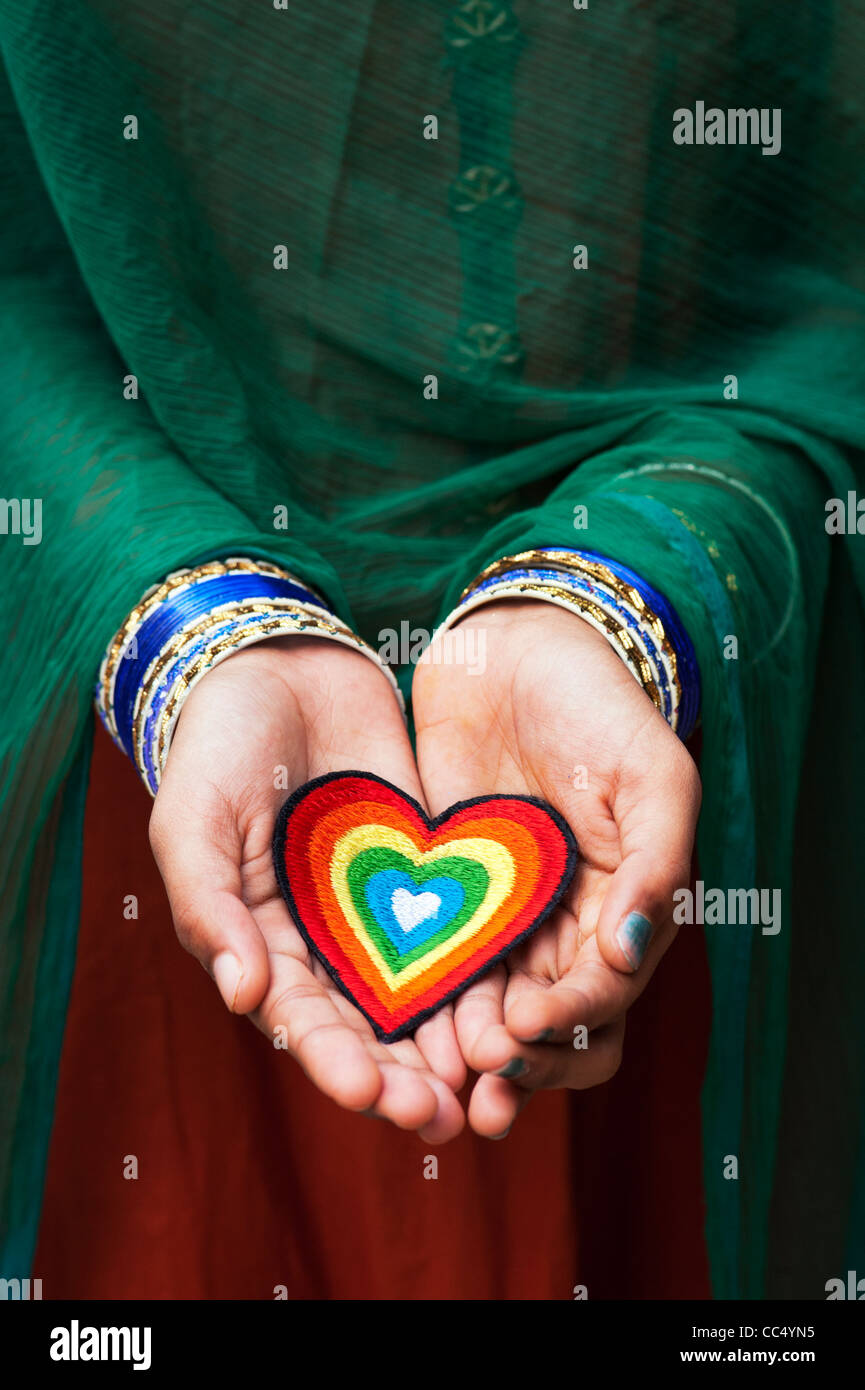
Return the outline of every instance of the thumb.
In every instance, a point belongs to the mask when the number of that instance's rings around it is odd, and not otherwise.
[[[242,900],[240,835],[236,825],[212,823],[206,818],[177,813],[172,797],[162,803],[157,795],[149,830],[151,847],[166,888],[179,941],[202,964],[214,980],[228,1009],[242,1015],[258,1007],[268,987],[270,971],[266,946],[255,920]]]
[[[658,929],[671,917],[673,892],[689,883],[692,850],[701,796],[698,770],[683,746],[677,740],[663,759],[649,759],[645,765],[650,770],[622,780],[611,809],[619,827],[622,860],[606,892],[596,930],[600,951],[606,962],[622,972],[634,973],[640,966]]]

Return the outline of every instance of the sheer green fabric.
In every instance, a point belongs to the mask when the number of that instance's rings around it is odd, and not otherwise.
[[[3,1],[0,482],[5,499],[42,499],[42,543],[2,535],[2,991],[0,995],[2,1274],[23,1276],[33,1251],[75,940],[93,681],[103,646],[143,590],[174,567],[233,552],[273,557],[320,586],[367,640],[404,619],[430,627],[484,562],[525,544],[582,544],[631,564],[676,603],[697,648],[703,679],[699,873],[708,886],[783,889],[783,930],[706,927],[713,982],[712,1044],[704,1092],[707,1233],[716,1295],[822,1297],[826,1279],[865,1264],[865,1015],[860,1005],[865,951],[860,879],[865,537],[826,535],[825,500],[864,488],[863,7],[747,0],[612,0],[578,11],[565,0],[320,0],[314,5],[71,0],[53,8]],[[782,111],[782,148],[674,143],[673,112],[697,104]]]

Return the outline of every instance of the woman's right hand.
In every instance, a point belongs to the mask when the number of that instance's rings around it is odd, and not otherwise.
[[[456,1095],[466,1076],[449,1007],[421,1026],[414,1039],[383,1046],[362,1014],[339,992],[294,925],[274,877],[271,846],[277,811],[290,792],[306,781],[329,772],[360,769],[381,775],[424,803],[414,757],[394,693],[383,675],[366,656],[327,639],[293,637],[273,639],[240,651],[207,674],[188,696],[176,729],[149,825],[151,845],[166,887],[179,940],[212,975],[228,1008],[250,1016],[265,1035],[280,1039],[320,1090],[344,1107],[386,1118],[401,1128],[418,1130],[428,1142],[444,1142],[460,1132],[465,1119]]]

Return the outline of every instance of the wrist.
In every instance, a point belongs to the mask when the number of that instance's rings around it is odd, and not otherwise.
[[[461,615],[457,614],[449,631],[472,628],[488,634],[489,640],[509,641],[513,638],[527,645],[534,641],[555,642],[566,639],[569,649],[573,650],[575,644],[589,651],[609,652],[609,644],[603,636],[575,613],[534,597],[524,598],[498,598],[494,597]]]
[[[111,736],[134,761],[150,793],[155,796],[184,701],[204,676],[227,659],[255,646],[282,638],[326,640],[352,648],[373,663],[397,687],[375,652],[325,606],[325,600],[289,572],[267,562],[231,558],[176,572],[146,594],[111,640],[102,662],[95,694],[97,710]]]
[[[451,628],[483,613],[488,624],[507,622],[506,617],[493,617],[493,610],[518,606],[525,613],[527,604],[556,607],[578,617],[597,639],[608,644],[680,738],[687,738],[695,724],[699,707],[699,673],[693,646],[670,602],[630,569],[609,558],[585,551],[545,548],[507,556],[488,566],[464,591],[455,609],[445,619],[434,636],[441,640]]]

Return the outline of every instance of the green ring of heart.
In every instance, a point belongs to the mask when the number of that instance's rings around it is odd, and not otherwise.
[[[392,970],[397,973],[454,935],[471,918],[485,898],[490,883],[486,869],[479,862],[460,856],[441,858],[424,865],[418,865],[396,850],[381,846],[360,851],[347,869],[347,885],[354,906],[367,931]],[[386,869],[395,869],[405,874],[421,889],[426,882],[445,876],[455,879],[462,887],[465,896],[462,906],[452,919],[430,938],[402,955],[398,952],[370,909],[364,891],[369,878]]]

